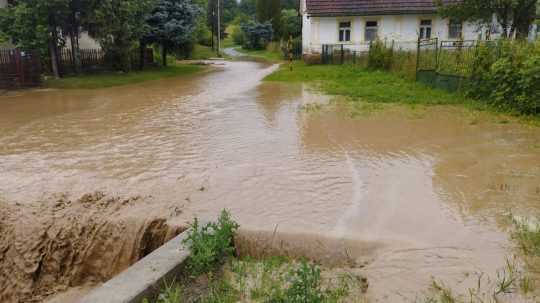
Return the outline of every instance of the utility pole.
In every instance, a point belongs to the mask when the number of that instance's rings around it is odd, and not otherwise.
[[[221,27],[220,8],[220,4],[221,0],[217,0],[217,56],[220,57],[220,49],[221,31]]]

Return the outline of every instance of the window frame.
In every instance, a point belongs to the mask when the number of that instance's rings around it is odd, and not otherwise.
[[[366,19],[364,23],[364,41],[366,42],[370,42],[377,41],[379,38],[379,32],[380,24],[379,20],[373,19]],[[375,29],[375,35],[374,39],[368,39],[367,35],[368,31],[368,30],[372,30]],[[371,22],[375,22],[376,24],[376,26],[368,26],[368,22],[369,24]]]
[[[351,43],[352,39],[352,34],[353,24],[352,20],[347,19],[339,20],[338,18],[337,22],[338,32],[338,43],[342,43],[343,44],[347,43]],[[341,25],[345,23],[347,23],[350,25],[347,27],[342,27]],[[348,40],[346,39],[347,37],[347,32],[348,34]],[[343,30],[343,34],[342,36],[342,32]]]
[[[419,32],[418,32],[420,40],[426,40],[431,39],[431,38],[433,35],[433,19],[420,19],[419,22]],[[430,22],[429,25],[423,24],[421,24],[425,21],[429,21]],[[429,37],[427,34],[429,29]]]
[[[463,37],[463,33],[464,25],[463,21],[461,21],[457,19],[449,19],[448,22],[448,39],[450,39],[461,40]],[[458,35],[456,36],[452,36],[453,31],[452,30],[452,26],[456,24],[457,23],[459,23],[460,27],[460,30]]]

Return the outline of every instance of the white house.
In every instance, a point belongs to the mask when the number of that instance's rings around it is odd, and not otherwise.
[[[485,37],[487,30],[477,24],[442,18],[437,15],[437,7],[433,0],[301,0],[301,13],[303,17],[303,54],[321,53],[323,44],[343,44],[345,48],[360,51],[368,51],[370,41],[378,39],[391,43],[393,40],[396,47],[408,50],[415,49],[419,38],[425,39],[437,37],[442,40],[474,40]],[[442,0],[447,4],[456,2],[456,0]]]

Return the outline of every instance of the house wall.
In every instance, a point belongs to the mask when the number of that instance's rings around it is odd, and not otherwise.
[[[96,40],[89,36],[87,32],[84,32],[80,34],[79,41],[79,48],[84,49],[100,49],[101,47],[99,43]],[[66,37],[66,47],[70,48],[71,46],[70,40],[69,37]]]
[[[303,13],[303,39],[304,53],[308,53],[321,52],[322,44],[344,44],[346,48],[362,51],[366,51],[369,46],[369,42],[364,39],[365,25],[367,21],[378,21],[378,35],[380,39],[389,43],[394,42],[396,47],[408,50],[415,49],[419,33],[420,21],[426,19],[432,19],[432,38],[438,37],[445,40],[449,40],[448,35],[448,19],[444,19],[436,15],[396,15],[374,16],[329,17],[309,17]],[[339,22],[351,21],[351,41],[341,43],[338,41],[339,29]],[[481,31],[477,25],[469,23],[464,23],[463,28],[463,39],[468,40],[478,39],[479,35]]]

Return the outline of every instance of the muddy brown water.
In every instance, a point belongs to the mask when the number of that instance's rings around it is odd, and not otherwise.
[[[67,286],[98,285],[138,258],[154,240],[170,238],[177,230],[167,230],[171,226],[183,226],[194,216],[211,219],[223,208],[229,209],[242,226],[240,249],[253,254],[278,253],[308,256],[331,264],[344,262],[370,279],[368,294],[374,301],[399,302],[413,299],[427,289],[432,276],[447,281],[451,286],[466,289],[476,273],[493,274],[514,251],[501,219],[509,209],[525,215],[540,211],[540,129],[513,121],[502,123],[500,117],[453,107],[410,108],[392,105],[352,117],[350,108],[338,99],[323,95],[302,84],[267,83],[260,80],[278,67],[254,62],[227,62],[207,72],[192,76],[113,88],[89,90],[41,90],[14,93],[0,98],[0,227],[5,235],[0,244],[0,281],[3,300],[16,302],[36,293],[48,295],[55,279]],[[77,237],[68,254],[54,253],[68,246],[70,237]],[[103,198],[100,193],[78,198],[97,191],[107,193],[107,197],[133,197],[128,199]],[[6,291],[6,286],[18,287],[25,292]],[[85,225],[90,225],[93,237],[86,237]],[[6,276],[14,272],[18,282]]]

